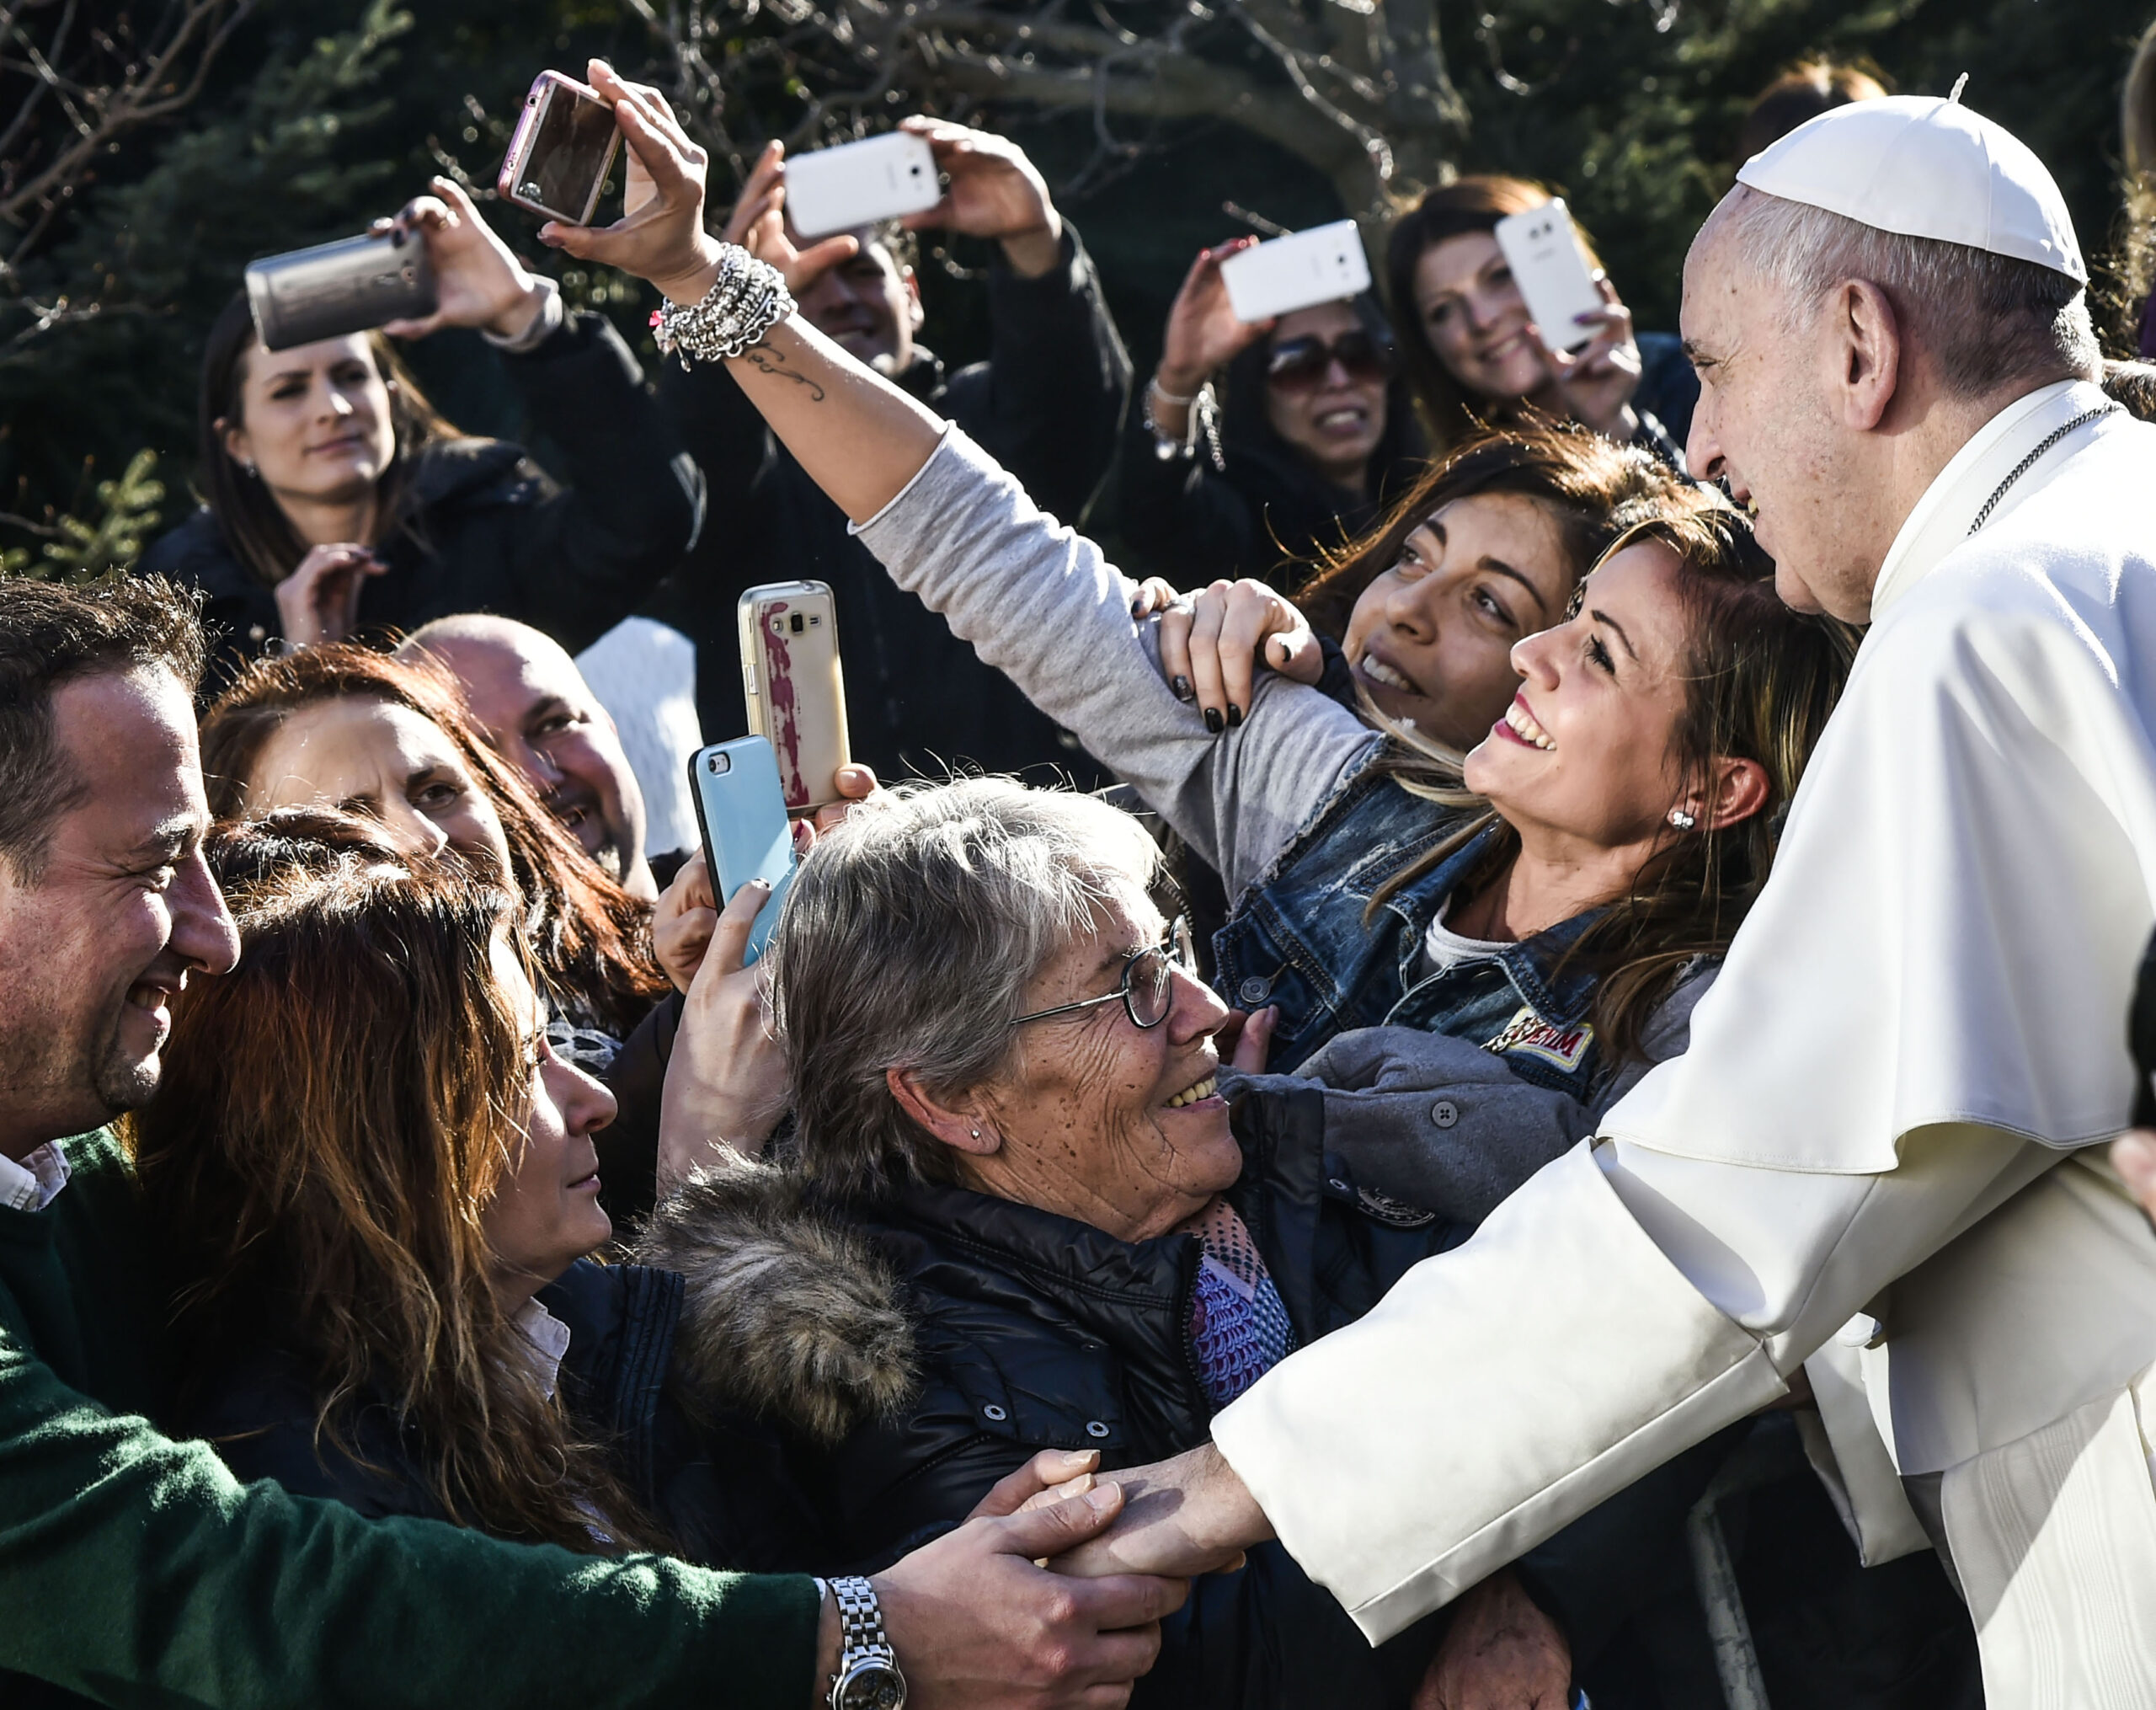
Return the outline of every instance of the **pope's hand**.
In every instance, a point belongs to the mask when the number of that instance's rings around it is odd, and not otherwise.
[[[1246,1547],[1273,1537],[1272,1526],[1226,1460],[1209,1444],[1168,1461],[1113,1474],[1124,1495],[1123,1510],[1113,1526],[1081,1546],[1057,1556],[1051,1564],[1058,1572],[1085,1577],[1138,1574],[1186,1578],[1197,1574],[1233,1570],[1241,1565]]]
[[[2111,1161],[2146,1216],[2156,1223],[2156,1130],[2136,1130],[2121,1137],[2111,1147]]]
[[[1465,1595],[1455,1606],[1445,1636],[1412,1701],[1412,1710],[1566,1710],[1571,1697],[1571,1653],[1562,1631],[1529,1598],[1510,1571],[1501,1571]]]

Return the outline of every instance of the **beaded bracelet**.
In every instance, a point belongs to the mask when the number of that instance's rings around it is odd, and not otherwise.
[[[650,323],[661,353],[677,354],[686,371],[692,356],[707,361],[738,357],[795,311],[796,305],[778,269],[756,258],[739,245],[723,245],[718,274],[703,297],[691,307],[667,302],[652,314]]]

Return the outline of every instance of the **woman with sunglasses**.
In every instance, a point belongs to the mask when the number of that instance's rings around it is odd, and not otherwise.
[[[1248,238],[1203,252],[1182,284],[1168,317],[1160,366],[1138,399],[1123,443],[1120,480],[1123,531],[1135,558],[1180,587],[1197,586],[1215,577],[1254,576],[1292,586],[1297,565],[1363,530],[1412,475],[1422,450],[1404,380],[1396,377],[1391,334],[1374,297],[1318,304],[1273,320],[1246,323],[1235,318],[1219,272],[1222,262],[1257,241]]]
[[[1095,799],[990,778],[883,791],[823,838],[798,869],[767,958],[798,1125],[783,1170],[723,1157],[660,1205],[643,1256],[686,1278],[682,1339],[718,1356],[695,1365],[704,1403],[780,1424],[797,1481],[816,1506],[828,1555],[783,1564],[822,1574],[880,1563],[962,1520],[985,1494],[1042,1447],[1097,1450],[1105,1472],[1204,1440],[1209,1419],[1294,1347],[1359,1317],[1405,1269],[1450,1242],[1438,1220],[1358,1195],[1290,1106],[1315,1093],[1260,1096],[1231,1114],[1216,1085],[1229,1009],[1192,971],[1188,935],[1159,900],[1160,852],[1134,820]],[[1205,1710],[1313,1710],[1342,1704],[1403,1709],[1436,1644],[1428,1624],[1374,1652],[1332,1600],[1268,1543],[1239,1573],[1198,1581],[1133,1702]],[[1241,1048],[1259,1053],[1262,1023]]]

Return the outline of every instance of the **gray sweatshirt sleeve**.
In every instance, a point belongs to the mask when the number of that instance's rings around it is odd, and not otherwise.
[[[1266,872],[1286,844],[1379,737],[1352,712],[1314,689],[1261,671],[1243,724],[1217,737],[1206,730],[1198,708],[1177,702],[1159,671],[1156,623],[1134,623],[1129,611],[1138,585],[1106,562],[1097,546],[1036,509],[1018,484],[961,431],[953,427],[915,479],[875,517],[855,529],[899,586],[916,594],[989,664],[1006,674],[1039,709],[1075,734],[1088,751],[1131,784],[1224,879],[1231,900]]]

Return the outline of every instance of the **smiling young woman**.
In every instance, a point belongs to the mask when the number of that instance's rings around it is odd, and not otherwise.
[[[1402,329],[1401,359],[1426,430],[1440,451],[1457,445],[1485,424],[1518,419],[1529,409],[1550,420],[1574,420],[1609,438],[1644,445],[1678,464],[1694,389],[1673,335],[1635,335],[1630,312],[1605,280],[1606,308],[1593,328],[1536,328],[1493,232],[1501,219],[1548,204],[1551,194],[1540,185],[1503,175],[1471,174],[1431,190],[1396,224],[1388,241],[1385,281],[1396,320]],[[1593,339],[1567,357],[1562,345],[1590,329]]]
[[[456,184],[439,179],[398,216],[428,245],[441,307],[424,321],[394,323],[387,331],[416,339],[447,326],[479,329],[496,344],[533,426],[563,452],[566,484],[559,485],[513,444],[463,435],[431,406],[383,329],[270,352],[260,345],[246,297],[236,296],[208,330],[198,398],[198,477],[205,507],[149,548],[141,569],[202,589],[217,657],[211,685],[280,639],[298,645],[345,639],[366,629],[408,628],[450,612],[485,608],[531,622],[575,651],[624,617],[695,538],[702,489],[628,349],[600,315],[563,313],[554,284],[525,270]]]

